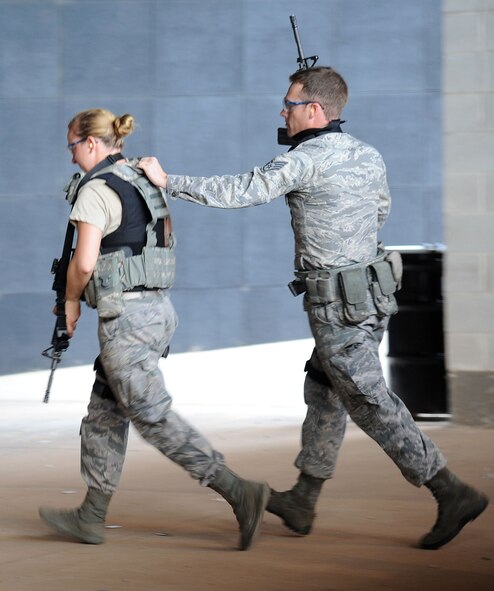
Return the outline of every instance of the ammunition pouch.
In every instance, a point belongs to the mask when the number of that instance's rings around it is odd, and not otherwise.
[[[118,317],[124,311],[124,303],[123,292],[132,290],[136,288],[149,289],[166,289],[173,285],[175,273],[175,262],[174,247],[166,248],[150,246],[145,246],[140,255],[126,257],[124,251],[120,250],[100,255],[93,273],[84,293],[86,303],[93,308],[97,308],[99,317],[109,319]]]
[[[123,290],[127,291],[138,286],[142,286],[147,289],[169,288],[173,285],[175,274],[175,256],[173,247],[167,248],[152,246],[147,246],[142,249],[142,254],[125,258],[123,265],[124,269],[122,281],[123,281]]]
[[[389,316],[397,312],[398,308],[394,294],[401,286],[402,267],[400,254],[395,251],[388,253],[381,252],[378,257],[370,262],[332,269],[301,272],[296,272],[296,279],[288,285],[291,291],[295,296],[305,292],[305,300],[310,305],[325,305],[335,302],[342,302],[345,316],[348,322],[357,324],[365,320],[376,311],[379,316]]]
[[[401,284],[401,273],[396,280],[393,270],[393,265],[386,256],[383,261],[373,263],[368,267],[369,275],[370,287],[373,301],[379,316],[390,316],[394,314],[398,311],[398,306],[394,294]]]
[[[390,251],[385,257],[391,268],[392,273],[395,281],[397,285],[396,291],[401,290],[401,284],[403,272],[403,264],[401,254],[397,251]]]
[[[122,283],[123,269],[123,261],[125,257],[123,251],[116,251],[104,255],[100,255],[92,276],[85,290],[84,294],[85,300],[88,306],[98,309],[98,315],[102,318],[109,319],[117,317],[123,312],[124,308]]]

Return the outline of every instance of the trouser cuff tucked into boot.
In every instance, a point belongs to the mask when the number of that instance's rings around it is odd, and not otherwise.
[[[69,537],[88,544],[101,544],[104,540],[104,521],[111,496],[95,489],[89,489],[85,499],[80,507],[72,510],[61,510],[45,507],[40,507],[39,514],[42,520],[58,533],[64,536]]]
[[[437,519],[432,529],[419,541],[419,546],[424,549],[437,549],[452,540],[462,529],[466,525],[478,517],[486,508],[489,502],[487,496],[462,482],[446,468],[442,468],[431,480],[424,484],[431,491],[438,503],[438,512]]]
[[[263,516],[269,497],[269,487],[267,483],[257,482],[243,479],[226,467],[223,467],[216,475],[213,482],[209,483],[209,487],[219,493],[232,507],[238,522],[240,531],[239,550],[245,550],[249,549],[259,534],[261,528]]]

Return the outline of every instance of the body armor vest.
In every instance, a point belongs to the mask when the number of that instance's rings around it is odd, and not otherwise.
[[[103,178],[107,185],[117,193],[122,203],[122,221],[119,228],[104,238],[101,244],[101,252],[92,276],[84,292],[86,302],[90,307],[97,308],[100,318],[112,318],[118,316],[123,310],[124,305],[122,295],[124,291],[151,289],[164,289],[172,286],[175,273],[174,237],[167,202],[163,191],[151,184],[141,169],[137,168],[136,161],[123,164],[105,162],[108,166],[98,166],[81,179],[79,183],[74,182],[66,197],[70,203],[74,202],[81,187],[90,180],[97,178]]]
[[[125,252],[134,255],[141,254],[143,248],[146,244],[146,226],[151,220],[151,215],[145,201],[141,197],[137,188],[114,174],[103,172],[96,177],[104,180],[107,186],[111,188],[119,196],[122,206],[122,217],[120,226],[114,231],[102,239],[101,246],[101,252],[106,253],[121,249]],[[164,247],[164,222],[159,219],[153,228],[157,238],[157,246]]]

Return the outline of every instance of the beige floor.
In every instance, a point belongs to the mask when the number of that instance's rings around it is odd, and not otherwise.
[[[434,521],[435,506],[425,489],[415,489],[407,484],[377,446],[351,425],[341,455],[336,478],[325,486],[318,508],[318,518],[313,533],[304,539],[290,534],[275,517],[267,514],[259,542],[248,552],[236,551],[236,524],[228,505],[209,489],[200,487],[183,472],[133,435],[121,485],[113,500],[108,520],[107,540],[103,546],[88,546],[64,540],[52,534],[36,516],[40,503],[69,508],[82,500],[84,492],[78,471],[78,436],[67,429],[45,441],[21,431],[2,437],[0,500],[0,591],[180,591],[213,589],[229,591],[354,590],[407,590],[490,591],[494,590],[494,517],[492,505],[454,541],[438,551],[421,551],[412,546]],[[231,466],[244,475],[268,480],[274,487],[283,488],[291,485],[296,473],[291,463],[298,446],[298,428],[294,426],[263,427],[228,430],[203,429],[213,442],[226,453]],[[450,457],[450,466],[467,480],[494,497],[494,431],[439,425],[425,427]]]
[[[47,372],[0,377],[0,591],[374,591],[494,591],[494,583],[494,430],[458,427],[446,423],[422,425],[447,454],[452,469],[469,482],[484,490],[493,500],[487,511],[447,546],[437,551],[422,551],[413,546],[434,522],[436,506],[427,490],[411,487],[377,446],[350,423],[334,479],[326,484],[317,508],[318,517],[312,534],[304,538],[289,533],[275,516],[266,515],[261,537],[249,552],[236,551],[237,525],[229,506],[208,488],[203,488],[132,432],[122,481],[109,509],[106,544],[90,546],[64,540],[51,533],[38,517],[39,504],[70,508],[81,501],[85,492],[79,473],[79,422],[84,413],[93,376],[90,368],[61,368],[55,375],[51,403],[42,404]],[[224,351],[171,355],[163,367],[177,410],[199,427],[226,456],[230,466],[244,476],[268,480],[274,488],[290,488],[297,475],[292,463],[299,447],[299,429],[305,410],[300,392],[304,374],[299,368],[310,353],[312,342],[305,341]]]

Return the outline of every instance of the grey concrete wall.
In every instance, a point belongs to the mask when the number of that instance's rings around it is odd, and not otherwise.
[[[448,371],[453,419],[460,423],[494,426],[494,177],[493,166],[494,142],[494,0],[445,0],[443,4],[444,40],[444,195],[445,227],[448,245],[446,271],[446,338]]]
[[[304,0],[78,0],[0,1],[0,252],[0,325],[1,331],[0,374],[48,366],[38,352],[49,344],[53,325],[50,260],[60,254],[68,210],[61,193],[65,182],[74,170],[65,147],[66,122],[79,110],[97,106],[134,114],[139,126],[127,144],[127,155],[157,154],[170,172],[203,175],[244,172],[283,151],[276,143],[276,128],[281,125],[280,100],[286,91],[288,75],[296,69],[296,50],[288,16],[296,13],[306,55],[319,54],[321,64],[331,64],[343,74],[350,85],[350,101],[345,113],[345,130],[377,146],[386,158],[394,201],[392,215],[381,237],[390,245],[441,242],[441,9],[439,0]],[[288,211],[282,198],[272,204],[251,210],[220,212],[178,202],[171,203],[178,235],[178,274],[172,297],[182,320],[174,341],[174,351],[232,346],[307,337],[309,333],[299,299],[292,298],[285,286],[292,276],[292,241]],[[66,355],[66,364],[86,363],[96,355],[95,314],[86,309],[77,334]]]

